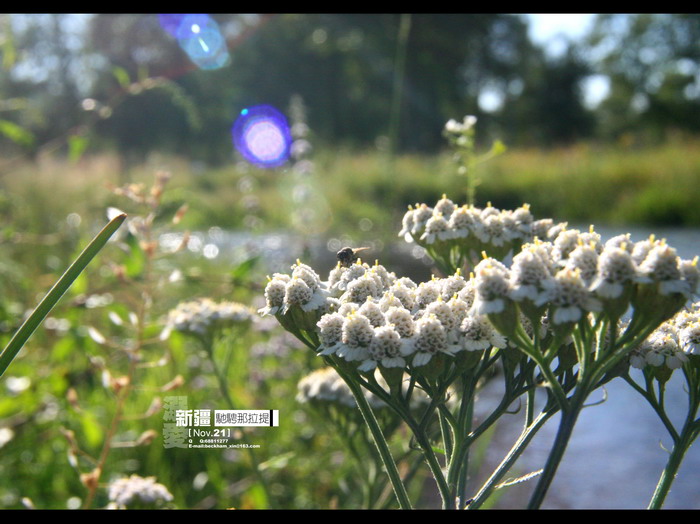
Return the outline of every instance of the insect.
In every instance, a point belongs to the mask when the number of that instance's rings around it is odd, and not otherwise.
[[[369,249],[369,247],[363,247],[354,249],[349,247],[345,247],[337,252],[336,256],[339,262],[342,267],[348,267],[355,262],[358,258],[357,254],[362,251]]]

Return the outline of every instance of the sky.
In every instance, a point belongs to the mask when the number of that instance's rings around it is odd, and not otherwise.
[[[573,14],[569,13],[565,14],[539,13],[537,14],[526,14],[530,22],[530,36],[536,43],[544,43],[550,40],[559,33],[563,33],[573,38],[578,38],[585,34],[592,22],[596,14]]]
[[[555,55],[563,50],[561,40],[557,41],[556,36],[563,34],[574,40],[578,39],[585,35],[591,27],[595,14],[576,14],[568,13],[564,14],[542,13],[527,14],[530,24],[530,37],[535,43],[545,45],[547,52],[551,55]],[[593,108],[607,95],[609,88],[609,83],[606,77],[595,75],[586,80],[583,85],[584,95],[584,102],[588,107]]]

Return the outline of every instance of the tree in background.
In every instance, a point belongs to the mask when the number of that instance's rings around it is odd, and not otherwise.
[[[598,115],[603,137],[617,137],[624,133],[643,132],[653,139],[663,139],[668,131],[677,130],[693,133],[700,131],[700,122],[696,117],[700,109],[700,14],[642,14],[634,15],[606,14],[598,16],[588,40],[590,62],[599,64],[600,72],[610,78],[610,92],[599,108]]]

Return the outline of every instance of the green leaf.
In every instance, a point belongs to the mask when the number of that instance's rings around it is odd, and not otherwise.
[[[123,68],[115,65],[112,69],[112,73],[119,84],[123,88],[128,88],[131,82],[128,72]]]
[[[97,235],[64,273],[18,330],[0,355],[0,376],[2,376],[12,361],[16,356],[29,338],[53,308],[75,280],[103,247],[126,218],[126,214],[120,214],[111,220]]]
[[[255,483],[247,489],[245,496],[245,500],[250,507],[256,509],[265,509],[269,507],[267,496],[264,487],[259,483]]]
[[[137,237],[129,233],[126,239],[126,244],[129,246],[130,254],[128,258],[125,262],[126,273],[129,278],[136,279],[142,274],[146,264],[146,255],[139,244]]]
[[[288,452],[275,456],[264,462],[259,464],[259,470],[263,471],[267,469],[282,469],[288,466],[289,460],[295,456],[295,452],[291,451],[293,452]]]
[[[96,447],[102,442],[104,438],[102,428],[93,414],[85,410],[82,414],[81,424],[84,436],[89,446]]]
[[[69,151],[68,153],[70,163],[76,163],[81,157],[88,145],[88,141],[87,137],[80,135],[73,135],[68,138],[68,144]]]
[[[34,136],[31,132],[12,122],[5,120],[0,120],[0,134],[4,135],[15,143],[26,147],[31,146],[34,142]]]
[[[239,281],[245,280],[257,263],[261,257],[257,256],[248,259],[243,262],[236,267],[231,271],[231,277],[234,282]]]

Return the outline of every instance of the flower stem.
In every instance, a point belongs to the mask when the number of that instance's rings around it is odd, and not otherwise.
[[[379,425],[362,391],[361,386],[337,367],[336,370],[344,380],[350,389],[357,403],[363,417],[369,428],[385,467],[401,509],[412,509],[411,503],[390,450]]]
[[[661,509],[670,490],[672,484],[676,477],[685,454],[692,443],[692,432],[686,431],[688,425],[686,424],[680,438],[674,445],[668,461],[661,475],[653,495],[649,503],[648,509]]]
[[[578,391],[571,403],[566,410],[562,410],[562,414],[559,426],[552,449],[551,450],[541,476],[529,502],[528,509],[539,509],[545,497],[560,463],[570,439],[575,425],[587,395],[584,391]]]
[[[555,408],[541,412],[523,431],[504,459],[491,476],[484,484],[468,506],[468,509],[478,509],[487,499],[494,490],[498,482],[504,477],[526,448],[533,437],[545,423],[556,411],[557,411]]]

